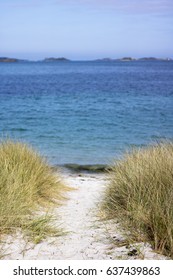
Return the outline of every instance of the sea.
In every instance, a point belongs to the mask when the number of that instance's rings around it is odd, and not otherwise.
[[[109,164],[121,157],[125,152],[134,147],[142,147],[162,140],[173,140],[173,61],[60,61],[56,62],[34,62],[0,63],[0,136],[1,140],[8,138],[27,143],[35,148],[51,165],[63,165],[68,163],[85,164]]]

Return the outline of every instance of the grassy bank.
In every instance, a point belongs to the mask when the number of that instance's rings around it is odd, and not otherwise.
[[[55,202],[61,201],[63,192],[65,188],[58,177],[47,164],[41,156],[30,147],[18,142],[6,141],[0,143],[0,234],[8,233],[17,229],[22,229],[30,233],[37,243],[48,233],[52,233],[54,231],[49,224],[52,217],[46,214],[40,215],[40,212],[45,213],[45,209],[48,209],[51,204]]]
[[[173,143],[161,143],[138,150],[134,150],[130,153],[126,154],[123,159],[118,162],[111,167],[110,176],[110,181],[105,195],[104,208],[109,217],[117,217],[118,221],[121,221],[125,229],[130,230],[132,235],[135,240],[142,240],[149,241],[155,250],[167,255],[173,257]]]

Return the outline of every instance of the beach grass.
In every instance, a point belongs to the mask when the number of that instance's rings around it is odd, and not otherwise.
[[[48,214],[49,211],[52,205],[61,203],[65,192],[68,188],[64,186],[59,177],[39,154],[32,148],[24,143],[11,141],[12,140],[8,140],[0,142],[0,235],[16,231],[16,229],[19,229],[30,234],[37,243],[49,233],[58,232],[51,225],[52,216]]]
[[[113,217],[120,221],[127,232],[131,232],[129,238],[134,238],[134,240],[150,242],[152,246],[156,251],[171,257],[173,257],[173,142],[163,142],[152,145],[145,148],[138,149],[134,149],[130,152],[126,153],[123,158],[111,166],[111,170],[109,172],[109,182],[107,187],[103,204],[103,208],[109,218]]]

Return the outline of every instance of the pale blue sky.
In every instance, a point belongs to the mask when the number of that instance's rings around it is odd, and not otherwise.
[[[0,56],[7,56],[20,58],[37,59],[41,59],[45,57],[54,56],[59,57],[63,56],[72,59],[81,60],[108,57],[117,58],[125,56],[140,57],[146,56],[169,57],[173,57],[173,0],[0,0]]]

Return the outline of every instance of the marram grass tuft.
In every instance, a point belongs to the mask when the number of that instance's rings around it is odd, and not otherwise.
[[[48,233],[48,227],[44,226],[50,222],[47,215],[44,218],[42,214],[39,219],[39,211],[43,212],[44,209],[54,202],[60,202],[63,197],[63,194],[66,189],[57,174],[54,173],[52,169],[39,154],[27,145],[19,142],[15,142],[8,140],[0,143],[0,234],[12,232],[18,228],[25,230],[28,229],[32,231],[32,235],[39,232],[44,237],[44,228]],[[39,238],[37,235],[37,241]],[[39,225],[41,225],[39,230]]]
[[[167,142],[165,143],[160,143],[127,153],[122,160],[120,160],[111,167],[111,171],[109,173],[110,179],[103,203],[103,207],[109,217],[117,217],[118,221],[121,221],[125,228],[131,231],[135,239],[149,241],[152,245],[154,249],[173,258],[173,142]]]

